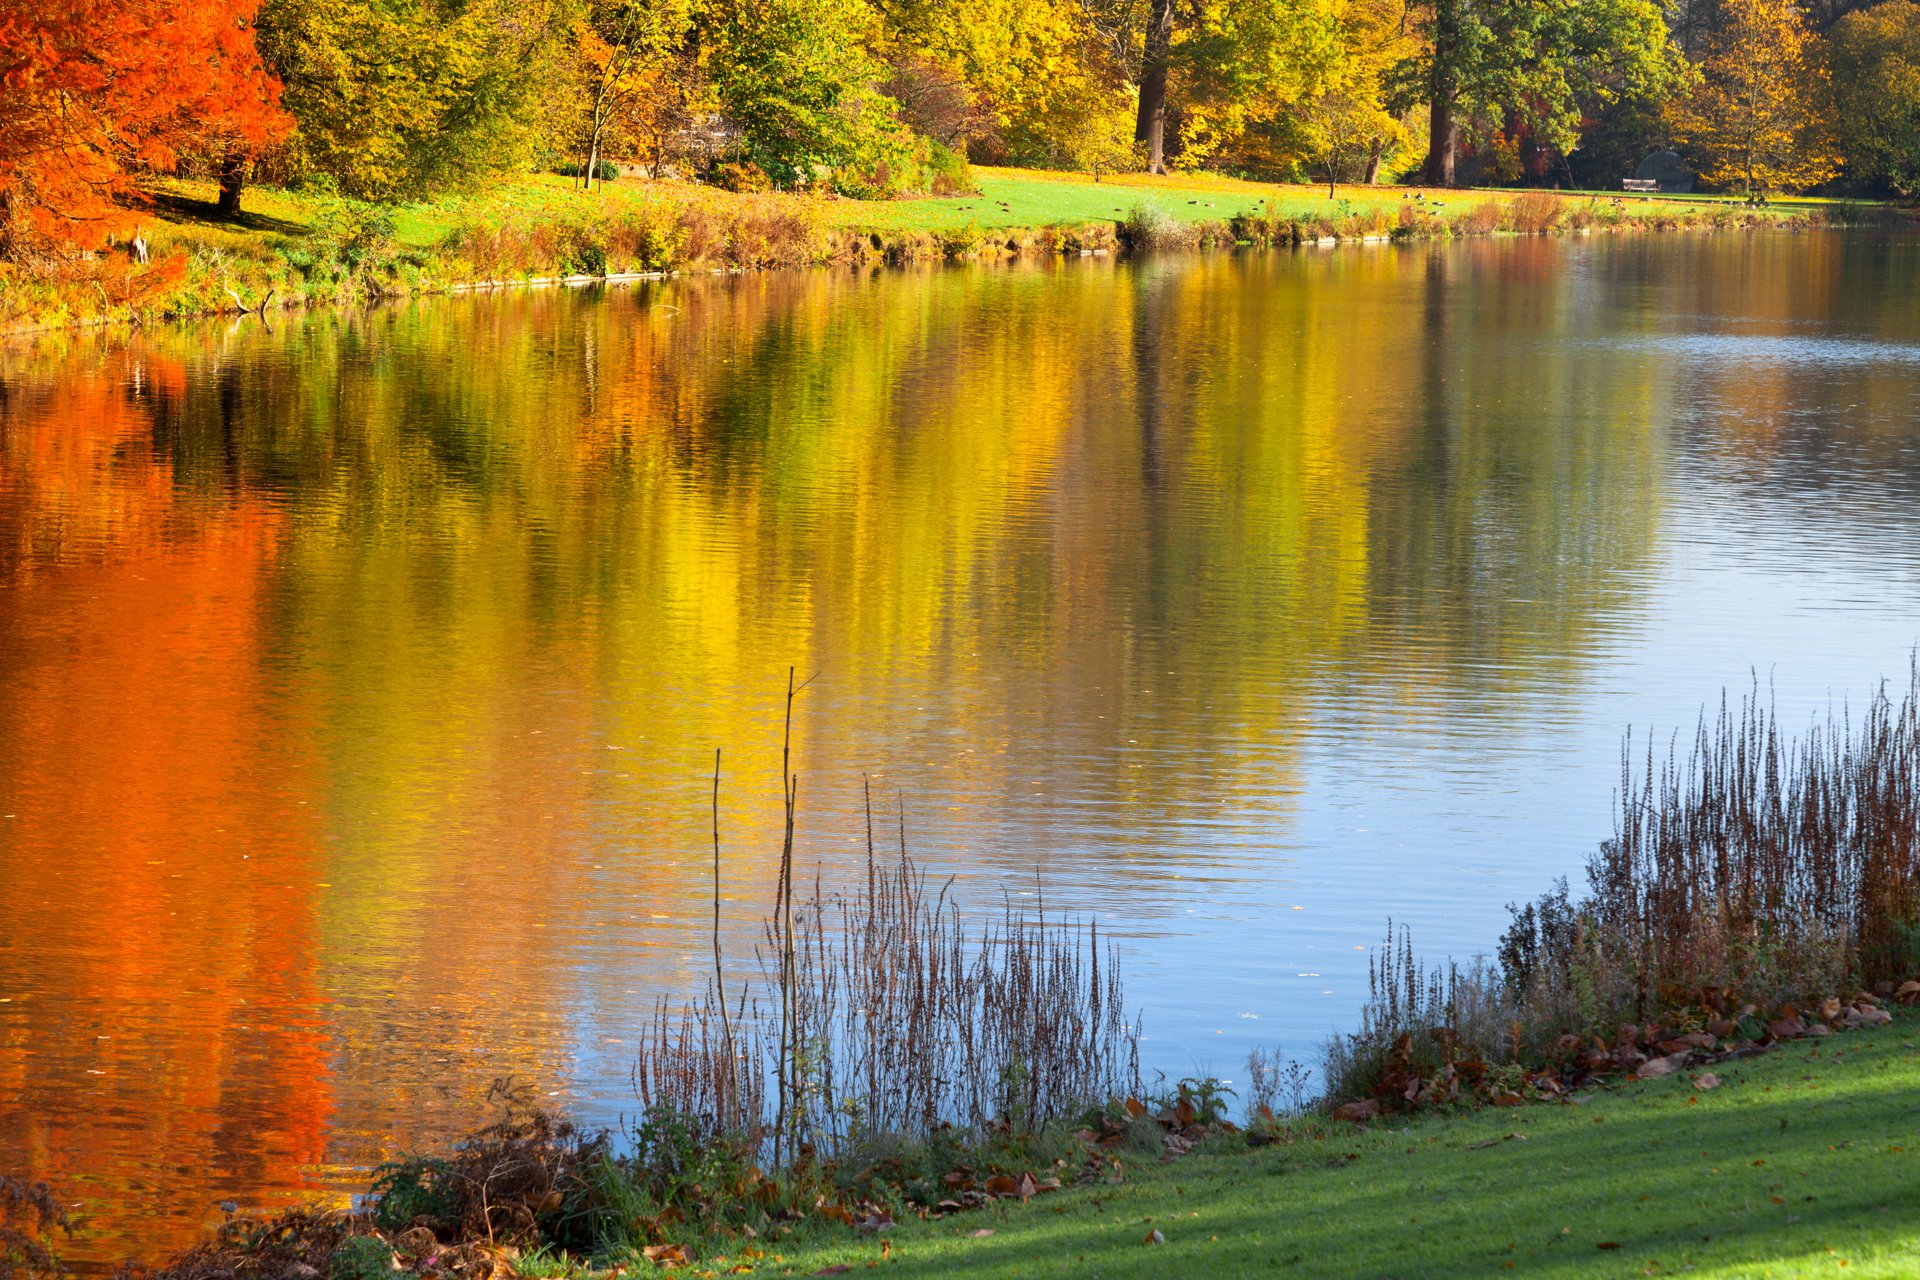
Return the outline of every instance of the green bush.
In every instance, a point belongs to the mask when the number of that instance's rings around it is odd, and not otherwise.
[[[329,1280],[389,1280],[395,1270],[395,1257],[391,1248],[382,1240],[369,1236],[352,1236],[342,1241],[330,1259],[327,1273]]]
[[[600,159],[593,165],[593,177],[602,182],[615,181],[623,175],[619,165],[610,160]],[[579,178],[586,167],[578,160],[559,161],[551,166],[551,171],[561,176]]]
[[[424,1220],[436,1228],[453,1226],[461,1211],[461,1200],[457,1190],[451,1165],[443,1159],[417,1156],[404,1156],[398,1160],[378,1165],[370,1189],[375,1224],[382,1230],[398,1231]]]

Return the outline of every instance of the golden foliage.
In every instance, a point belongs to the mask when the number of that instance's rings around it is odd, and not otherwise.
[[[1711,184],[1739,191],[1760,202],[1771,193],[1804,189],[1834,176],[1840,164],[1823,109],[1829,96],[1828,75],[1803,14],[1793,0],[1727,0],[1723,25],[1709,40],[1694,91],[1668,108],[1675,139],[1703,160],[1702,177]]]

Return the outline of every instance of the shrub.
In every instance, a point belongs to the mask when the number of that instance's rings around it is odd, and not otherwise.
[[[376,1169],[369,1191],[374,1222],[383,1230],[396,1231],[421,1223],[438,1230],[456,1227],[464,1209],[452,1166],[446,1160],[419,1156],[404,1156],[399,1160],[381,1164]]]
[[[1299,226],[1294,220],[1278,215],[1270,200],[1263,214],[1243,213],[1234,215],[1228,225],[1234,240],[1261,247],[1277,244],[1300,242]]]
[[[935,236],[941,255],[949,260],[956,260],[972,256],[978,252],[984,240],[984,234],[977,225],[968,224],[963,226],[936,232]]]
[[[607,159],[600,159],[593,165],[593,177],[600,182],[608,182],[616,180],[622,176],[623,171],[620,165]],[[581,176],[586,166],[582,162],[574,160],[556,162],[551,168],[551,172],[563,176],[577,178]]]
[[[946,196],[978,193],[966,155],[933,140],[923,140],[925,144],[925,190],[932,196]]]
[[[1500,228],[1506,216],[1506,210],[1499,202],[1490,200],[1478,203],[1456,217],[1454,224],[1456,230],[1462,235],[1487,235]]]
[[[17,1274],[31,1276],[59,1272],[59,1265],[46,1241],[54,1230],[70,1235],[73,1226],[46,1182],[32,1182],[14,1175],[0,1174],[0,1280],[9,1280]]]
[[[351,1236],[341,1242],[332,1255],[326,1273],[329,1280],[390,1280],[396,1266],[393,1249],[382,1240],[371,1236]]]
[[[742,193],[754,193],[770,191],[773,186],[772,179],[751,159],[737,159],[716,165],[711,174],[712,184],[725,190]]]
[[[1144,201],[1135,204],[1124,219],[1115,225],[1115,233],[1123,249],[1132,254],[1144,254],[1191,246],[1196,241],[1195,233],[1156,205]]]
[[[1521,193],[1509,202],[1503,222],[1505,228],[1520,234],[1537,235],[1546,234],[1558,225],[1565,211],[1565,204],[1560,197],[1544,192],[1533,191]]]

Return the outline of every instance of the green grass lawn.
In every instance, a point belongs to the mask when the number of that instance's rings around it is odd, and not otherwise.
[[[1071,1275],[1158,1280],[1188,1276],[1414,1277],[1694,1275],[1712,1277],[1920,1277],[1920,1027],[1904,1016],[1890,1027],[1807,1042],[1713,1068],[1723,1083],[1709,1092],[1683,1077],[1612,1087],[1581,1103],[1437,1116],[1322,1141],[1143,1164],[1121,1185],[1079,1189],[895,1229],[881,1274],[894,1277]],[[758,1273],[806,1275],[842,1263],[862,1272],[882,1257],[879,1240],[839,1237],[783,1251],[779,1265]],[[1165,1244],[1142,1243],[1157,1228]]]
[[[1490,200],[1510,200],[1517,192],[1342,186],[1331,199],[1324,186],[1269,184],[1205,175],[1121,175],[1096,183],[1085,175],[976,167],[978,195],[879,202],[828,199],[819,206],[828,223],[851,229],[934,231],[970,226],[994,229],[1119,220],[1140,204],[1154,205],[1180,221],[1226,220],[1241,212],[1271,212],[1283,218],[1328,215],[1419,199],[1433,212],[1454,212]],[[617,207],[645,199],[662,188],[639,178],[622,179],[590,193],[579,192],[569,178],[531,174],[481,191],[397,206],[394,211],[396,236],[414,248],[433,245],[461,220],[477,215],[563,213],[600,205]],[[276,188],[253,187],[244,194],[242,229],[298,235],[313,227],[317,205],[312,198]],[[211,230],[232,228],[212,221],[213,184],[181,181],[164,184],[165,200],[157,211],[161,221]],[[1722,198],[1692,197],[1647,200],[1629,197],[1634,212],[1680,211]],[[1798,212],[1825,202],[1797,200],[1779,203],[1781,213]],[[1624,198],[1617,193],[1567,193],[1568,200]]]
[[[1454,212],[1490,200],[1508,200],[1520,193],[1510,190],[1341,185],[1330,198],[1327,186],[1261,183],[1201,174],[1123,175],[1096,182],[1082,174],[975,167],[978,196],[884,202],[834,201],[829,216],[840,225],[910,230],[937,230],[974,223],[984,228],[1111,220],[1125,216],[1136,204],[1150,204],[1184,221],[1225,220],[1240,212],[1272,212],[1282,217],[1325,216],[1378,205],[1394,206],[1418,198],[1434,211]],[[1725,196],[1644,197],[1615,192],[1566,192],[1567,200],[1624,200],[1637,212],[1677,211],[1707,203],[1738,202]],[[1781,212],[1801,212],[1833,202],[1799,198],[1775,202]]]

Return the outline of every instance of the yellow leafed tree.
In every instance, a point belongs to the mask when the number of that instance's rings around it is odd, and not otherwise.
[[[1826,67],[1796,0],[1727,0],[1723,27],[1709,39],[1695,91],[1671,105],[1668,115],[1677,141],[1703,161],[1702,177],[1712,184],[1740,192],[1762,203],[1770,193],[1803,189],[1832,177],[1840,167],[1824,110],[1829,95]]]

